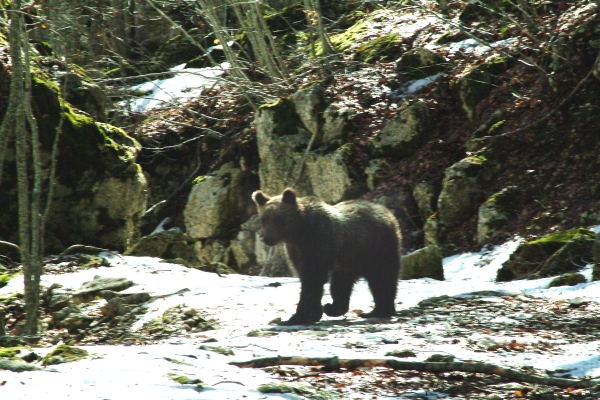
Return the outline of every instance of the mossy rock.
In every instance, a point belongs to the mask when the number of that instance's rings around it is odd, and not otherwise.
[[[191,378],[184,375],[181,375],[170,373],[166,375],[166,377],[182,385],[193,385],[199,388],[203,388],[205,384],[201,379],[195,378]]]
[[[209,351],[228,356],[232,356],[235,355],[234,351],[230,348],[219,346],[212,346],[203,345],[199,346],[200,351],[201,350]]]
[[[55,188],[52,209],[47,222],[47,252],[59,252],[71,245],[80,243],[123,251],[137,230],[137,220],[145,210],[145,180],[140,167],[134,162],[140,146],[122,130],[108,124],[98,123],[89,117],[75,113],[68,104],[60,102],[60,89],[43,72],[36,72],[33,78],[32,94],[34,113],[37,119],[41,147],[43,175],[47,173],[50,163],[50,155],[57,131],[57,127],[61,126],[57,162]],[[13,243],[18,240],[14,227],[16,223],[16,190],[6,190],[0,198],[0,236]],[[16,177],[14,173],[5,174],[4,178],[7,188],[16,188]],[[14,155],[9,152],[7,162],[14,165]],[[42,185],[47,188],[47,181]],[[6,171],[13,170],[7,167]]]
[[[527,277],[537,277],[548,276],[559,271],[565,272],[565,264],[572,270],[581,268],[585,263],[583,257],[587,257],[588,263],[592,258],[591,250],[593,242],[594,232],[581,228],[550,234],[536,240],[522,243],[498,271],[496,280],[499,282],[520,279]],[[575,257],[572,264],[568,259],[573,256],[575,249],[579,249],[579,256]],[[556,253],[568,244],[570,245],[562,252]]]
[[[425,48],[418,48],[405,52],[398,61],[397,67],[399,72],[407,74],[415,79],[430,76],[443,71],[447,68],[447,63],[444,57],[441,55]]]
[[[16,356],[24,349],[22,346],[18,346],[14,347],[0,347],[0,358],[5,359],[9,359],[14,360],[21,359]]]
[[[588,282],[584,275],[577,273],[568,273],[560,276],[552,280],[548,286],[548,288],[563,286],[574,286],[583,283]]]
[[[336,399],[339,397],[325,390],[319,389],[308,385],[284,383],[267,383],[269,384],[264,384],[258,387],[258,390],[262,393],[272,393],[287,394],[285,393],[295,394],[311,400],[331,400]]]
[[[193,265],[197,264],[199,261],[196,256],[194,248],[194,242],[187,234],[180,230],[175,229],[150,234],[140,239],[132,248],[125,252],[125,255],[157,257],[164,259],[182,259]]]
[[[42,363],[46,366],[77,361],[84,359],[88,359],[93,357],[89,352],[83,349],[76,347],[61,344],[53,350],[42,359]]]
[[[19,273],[11,273],[7,274],[1,274],[0,277],[0,288],[5,287],[8,283],[10,280],[19,275],[21,274]]]
[[[334,48],[339,52],[345,52],[356,46],[357,43],[361,43],[366,35],[373,29],[369,21],[384,17],[390,13],[390,11],[384,9],[382,10],[378,10],[366,15],[366,18],[357,20],[354,24],[343,32],[330,35],[330,40]],[[317,43],[316,48],[316,55],[319,56],[323,54],[321,43]]]
[[[414,351],[406,349],[407,350],[397,350],[389,352],[388,352],[384,355],[399,358],[405,358],[416,357],[416,353]]]
[[[296,108],[291,96],[288,97],[274,100],[259,107],[259,112],[269,112],[273,113],[273,120],[275,123],[271,131],[274,136],[280,136],[293,135],[298,133],[298,127],[303,126],[299,116],[296,112]]]
[[[453,93],[461,107],[471,121],[475,118],[475,107],[483,100],[488,97],[497,82],[497,76],[506,70],[510,65],[512,61],[498,55],[495,55],[490,57],[482,64],[468,71],[451,83]]]
[[[425,277],[440,280],[444,280],[444,275],[441,252],[437,245],[430,245],[426,247],[415,251],[402,257],[401,266],[399,274],[399,279],[405,280],[410,279],[416,279]]]
[[[399,45],[402,40],[402,36],[398,34],[390,34],[381,36],[366,43],[364,43],[358,46],[354,54],[354,60],[372,64],[375,61],[379,61],[383,62],[390,61],[398,57],[400,54],[401,49]]]

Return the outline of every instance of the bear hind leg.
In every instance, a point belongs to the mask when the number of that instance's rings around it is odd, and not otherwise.
[[[325,314],[331,317],[338,317],[343,315],[348,312],[350,298],[355,279],[351,274],[337,271],[332,273],[330,287],[330,293],[334,302],[332,303],[325,304],[323,310]]]
[[[375,306],[373,310],[369,313],[364,313],[360,315],[365,318],[388,318],[396,314],[395,305],[395,300],[397,289],[397,272],[393,274],[376,274],[366,277],[371,292],[374,300]]]

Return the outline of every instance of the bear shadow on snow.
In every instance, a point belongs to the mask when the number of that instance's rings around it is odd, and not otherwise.
[[[347,201],[331,206],[316,197],[297,197],[293,189],[287,188],[281,195],[270,197],[258,190],[251,195],[258,208],[265,245],[274,246],[281,242],[285,243],[288,254],[300,277],[301,291],[296,313],[287,321],[283,321],[280,325],[297,325],[313,323],[321,319],[323,313],[336,318],[348,312],[351,293],[355,283],[361,276],[366,279],[373,297],[375,306],[372,312],[360,315],[366,318],[388,318],[395,314],[395,300],[400,262],[400,250],[401,236],[397,220],[390,210],[380,205],[365,201]],[[324,285],[330,277],[331,304],[321,305]]]

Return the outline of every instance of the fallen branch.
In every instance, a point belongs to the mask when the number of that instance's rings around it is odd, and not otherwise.
[[[47,261],[47,263],[58,263],[64,260],[66,256],[77,251],[78,252],[88,253],[95,254],[101,252],[106,252],[120,257],[121,256],[117,253],[107,249],[91,246],[76,244],[78,245],[73,245],[68,248],[62,252],[59,256],[53,259]]]
[[[20,247],[17,245],[10,242],[2,241],[0,241],[0,245],[4,245],[15,249],[19,251],[20,251]]]
[[[522,382],[567,388],[581,389],[593,387],[600,384],[600,379],[590,380],[579,380],[550,377],[544,377],[525,373],[491,364],[460,362],[415,362],[392,359],[340,359],[336,357],[284,357],[278,356],[252,359],[248,361],[238,362],[230,362],[229,364],[244,368],[260,368],[279,365],[323,366],[330,369],[354,369],[362,367],[386,367],[396,370],[425,372],[432,373],[458,372],[491,374]]]

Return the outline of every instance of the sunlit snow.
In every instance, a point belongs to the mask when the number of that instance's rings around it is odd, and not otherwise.
[[[290,327],[275,327],[277,335],[270,337],[248,337],[249,331],[270,328],[268,322],[278,317],[287,318],[294,312],[299,292],[299,281],[294,278],[273,278],[230,275],[221,277],[148,257],[120,257],[103,253],[112,266],[59,275],[43,275],[42,284],[47,287],[55,282],[76,289],[96,275],[103,277],[126,277],[137,283],[128,292],[148,291],[152,296],[165,296],[147,304],[148,314],[133,326],[137,330],[146,322],[158,317],[167,309],[177,305],[199,308],[220,322],[219,330],[190,334],[184,333],[159,345],[132,346],[108,345],[83,347],[103,358],[53,366],[57,372],[42,371],[18,373],[0,370],[0,381],[6,382],[0,389],[0,398],[15,399],[54,398],[60,392],[60,398],[124,400],[141,397],[155,399],[219,399],[298,398],[294,395],[264,394],[255,390],[259,385],[273,381],[272,377],[262,370],[242,369],[228,365],[229,361],[250,359],[254,357],[279,355],[314,356],[336,355],[342,358],[383,358],[385,353],[381,346],[347,347],[347,343],[376,344],[387,338],[400,341],[398,345],[387,345],[386,350],[411,348],[418,354],[417,361],[422,361],[434,352],[450,353],[460,360],[473,360],[515,368],[530,365],[538,368],[566,370],[574,376],[600,376],[600,357],[597,350],[599,341],[583,344],[565,343],[560,354],[476,352],[451,343],[437,335],[435,319],[418,327],[427,339],[417,339],[402,328],[365,332],[364,321],[352,316],[357,325],[345,327],[332,323],[342,318],[325,318],[319,325],[301,329]],[[398,309],[408,308],[429,297],[444,295],[464,295],[474,291],[493,290],[556,299],[583,297],[591,301],[600,301],[600,282],[583,283],[576,286],[545,289],[551,278],[535,280],[494,283],[495,272],[521,242],[517,238],[500,246],[485,248],[479,252],[456,255],[444,259],[445,281],[422,279],[399,282]],[[356,285],[351,302],[351,310],[371,310],[372,299],[365,281]],[[208,386],[202,390],[175,383],[166,377],[169,372],[202,379]],[[227,356],[198,349],[202,342],[212,338],[218,340],[217,345],[232,348],[236,356]],[[496,317],[496,321],[508,324],[530,316],[517,313]],[[21,279],[13,279],[0,293],[4,295],[22,289]],[[469,339],[480,341],[492,340],[489,336],[474,332]],[[46,355],[52,348],[35,348],[37,354]],[[165,357],[185,361],[185,365],[167,361]],[[531,336],[517,338],[522,342],[536,339]],[[511,337],[494,337],[493,340],[511,340]],[[590,279],[590,266],[583,271]],[[267,284],[275,282],[281,283],[277,288]],[[180,294],[174,294],[182,289],[190,289]],[[327,293],[323,302],[330,301]]]
[[[172,68],[169,70],[175,74],[172,78],[155,80],[134,86],[129,90],[145,93],[142,97],[120,102],[119,105],[127,110],[138,113],[142,113],[153,108],[171,107],[196,97],[200,96],[204,89],[208,87],[218,86],[219,82],[219,78],[230,66],[226,62],[217,67],[203,68],[190,68],[184,69],[184,64]]]

